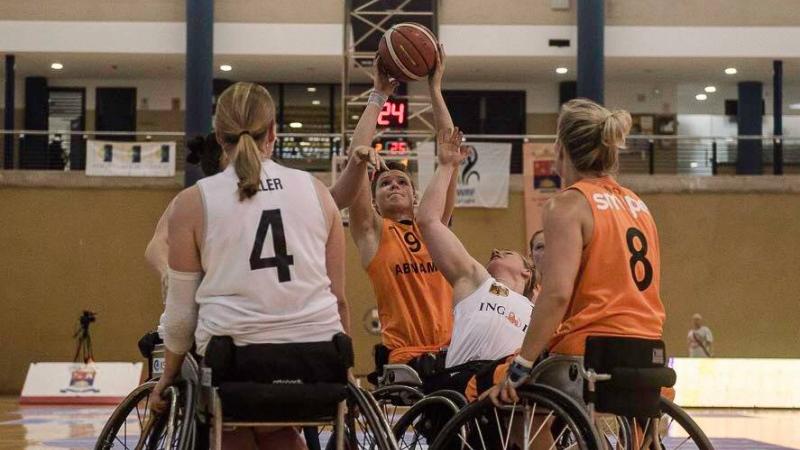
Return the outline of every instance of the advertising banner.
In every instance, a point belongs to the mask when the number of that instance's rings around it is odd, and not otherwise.
[[[508,204],[511,147],[511,143],[494,143],[476,142],[466,144],[469,150],[469,154],[459,169],[458,174],[457,196],[456,207],[506,208]],[[418,145],[419,159],[419,188],[422,193],[435,172],[436,161],[433,142],[427,142]]]
[[[89,140],[87,143],[86,174],[92,176],[122,176],[145,177],[170,177],[175,175],[176,159],[176,142],[126,142]]]

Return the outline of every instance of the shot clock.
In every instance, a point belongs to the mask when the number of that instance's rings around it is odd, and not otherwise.
[[[407,99],[397,99],[391,98],[385,102],[377,121],[378,126],[389,128],[408,128],[408,103]]]

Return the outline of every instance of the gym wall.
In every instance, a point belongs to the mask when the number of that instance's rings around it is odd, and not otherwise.
[[[4,205],[0,250],[5,257],[0,261],[0,305],[5,322],[0,329],[0,341],[5,354],[0,360],[0,393],[17,393],[21,388],[30,361],[69,361],[76,347],[72,337],[82,309],[97,311],[99,320],[91,328],[98,361],[138,361],[137,338],[155,327],[162,307],[158,277],[146,264],[142,255],[158,219],[178,188],[177,184],[148,186],[144,181],[131,181],[136,187],[72,187],[66,188],[16,187],[0,178],[0,204]],[[659,226],[662,249],[662,292],[667,311],[665,338],[670,355],[685,356],[687,331],[692,313],[701,313],[715,334],[716,355],[728,357],[799,357],[800,332],[794,320],[800,318],[800,279],[796,274],[800,259],[800,196],[794,188],[791,193],[754,194],[742,193],[656,193],[643,195]],[[511,192],[508,210],[458,209],[454,221],[454,229],[478,261],[484,261],[493,247],[523,248],[525,243],[521,192]],[[359,376],[372,370],[371,348],[380,339],[365,332],[363,316],[374,304],[370,283],[360,266],[353,242],[348,237],[347,260],[347,292],[351,306]],[[82,174],[42,174],[78,180]]]

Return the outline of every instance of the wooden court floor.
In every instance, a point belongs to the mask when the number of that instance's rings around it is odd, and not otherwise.
[[[16,397],[0,397],[0,449],[91,449],[106,420],[114,408],[87,406],[19,406]],[[800,449],[800,410],[785,411],[767,410],[691,410],[691,414],[712,440],[717,450],[773,450]]]

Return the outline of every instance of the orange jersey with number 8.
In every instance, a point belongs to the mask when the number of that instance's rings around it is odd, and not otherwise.
[[[582,356],[585,349],[585,340],[589,335],[638,337],[651,339],[661,338],[665,314],[660,295],[660,254],[658,233],[653,219],[645,203],[633,192],[621,186],[611,176],[581,180],[569,187],[583,193],[591,207],[594,223],[593,232],[590,243],[584,248],[577,280],[570,304],[564,320],[549,343],[550,352]]]

